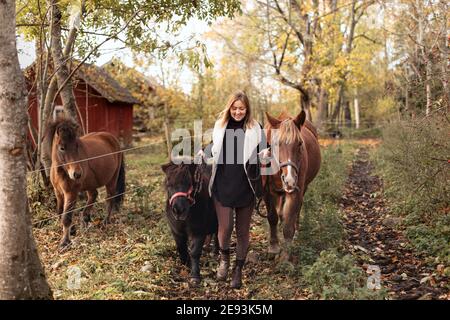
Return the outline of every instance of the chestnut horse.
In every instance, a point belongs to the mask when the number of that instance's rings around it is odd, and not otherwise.
[[[70,245],[70,231],[72,224],[72,216],[79,192],[87,191],[87,202],[80,218],[82,225],[86,227],[90,219],[90,212],[98,194],[97,188],[106,186],[107,198],[107,214],[103,224],[109,224],[112,210],[118,211],[125,192],[125,179],[124,158],[118,140],[111,134],[107,132],[95,132],[79,137],[77,124],[70,120],[62,119],[49,124],[44,138],[51,153],[52,164],[50,170],[50,179],[53,186],[57,202],[57,212],[60,216],[63,228],[63,235],[59,248],[64,249]]]
[[[312,124],[306,118],[305,112],[301,111],[296,117],[292,118],[285,114],[281,114],[277,119],[266,113],[268,121],[266,128],[267,140],[271,147],[271,175],[263,176],[264,191],[264,199],[268,213],[267,217],[270,225],[270,238],[269,253],[279,253],[280,249],[277,231],[277,226],[279,219],[283,222],[283,233],[285,241],[285,247],[282,253],[282,259],[289,258],[287,251],[291,243],[297,228],[298,220],[305,193],[309,184],[315,177],[320,169],[321,155],[316,131]]]

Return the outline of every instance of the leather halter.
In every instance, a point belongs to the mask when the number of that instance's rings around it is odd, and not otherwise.
[[[298,186],[298,178],[299,178],[298,174],[299,170],[296,164],[290,160],[287,161],[280,164],[279,165],[280,172],[283,167],[292,166],[290,167],[294,168],[296,174],[296,178],[295,185],[293,189],[299,191],[300,189]],[[283,186],[283,188],[279,190],[274,190],[277,192],[283,192],[281,193],[287,192],[285,189],[285,182],[283,178],[283,174],[281,171],[281,178]]]
[[[177,197],[185,197],[189,201],[191,206],[195,204],[195,198],[197,194],[201,192],[203,183],[202,182],[202,165],[198,165],[200,166],[197,166],[194,174],[194,183],[192,184],[187,192],[177,192],[172,195],[169,200],[169,203],[170,207],[173,207],[173,203]]]
[[[177,192],[172,195],[169,201],[169,204],[172,208],[174,202],[176,198],[181,197],[186,197],[191,204],[195,203],[194,202],[194,200],[192,196],[193,189],[192,184],[191,186],[187,192]]]
[[[298,168],[296,164],[290,160],[289,160],[285,162],[284,162],[280,164],[279,163],[279,168],[282,169],[283,167],[292,166],[295,170],[297,175],[298,173]]]

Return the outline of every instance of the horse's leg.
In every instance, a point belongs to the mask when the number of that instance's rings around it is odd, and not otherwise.
[[[277,227],[278,223],[278,217],[274,202],[274,198],[270,195],[266,196],[264,196],[264,200],[266,205],[267,211],[267,217],[270,227],[270,242],[268,250],[269,253],[273,254],[277,254],[281,251],[280,250]]]
[[[57,209],[56,209],[59,220],[61,220],[61,216],[63,212],[64,208],[64,194],[61,192],[56,188],[54,188],[54,191],[56,199],[57,205]]]
[[[200,268],[199,264],[203,246],[205,239],[205,235],[200,235],[196,236],[193,236],[191,240],[190,251],[191,270],[190,277],[190,284],[196,286],[200,283]]]
[[[96,189],[88,191],[87,192],[87,197],[88,195],[86,206],[82,213],[81,214],[81,220],[82,226],[86,228],[91,220],[90,213],[98,195],[98,191]]]
[[[176,233],[172,231],[173,236],[176,243],[177,250],[181,261],[184,265],[188,266],[190,261],[189,260],[189,256],[188,249],[187,245],[188,239],[187,235],[183,234]]]
[[[107,214],[104,220],[103,219],[103,224],[106,225],[110,223],[111,223],[111,213],[114,207],[114,199],[116,191],[115,192],[116,187],[115,182],[114,184],[110,184],[106,185],[106,189],[107,195],[108,200],[106,201],[107,207]]]
[[[285,242],[284,245],[283,252],[281,256],[282,260],[287,260],[290,258],[289,254],[289,250],[295,233],[296,227],[297,218],[299,214],[302,204],[303,200],[303,196],[291,196],[286,199],[283,209],[283,234]]]
[[[210,247],[212,239],[212,235],[206,235],[204,243],[204,249],[207,253],[208,252],[210,251]]]
[[[65,193],[64,198],[64,208],[62,216],[63,235],[62,239],[60,243],[60,248],[63,249],[70,245],[70,237],[72,221],[73,211],[75,207],[76,202],[78,193],[78,189],[74,191]]]

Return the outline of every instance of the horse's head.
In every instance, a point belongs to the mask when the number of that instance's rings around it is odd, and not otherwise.
[[[169,205],[175,220],[179,220],[183,221],[187,218],[190,207],[194,204],[195,190],[198,186],[195,184],[201,183],[201,181],[195,181],[196,164],[192,163],[191,164],[183,163],[177,164],[171,161],[170,163],[162,165],[161,167],[166,176],[165,183],[168,196]]]
[[[78,136],[79,127],[76,123],[70,120],[58,120],[58,121],[51,123],[49,127],[49,134],[53,134],[52,143],[52,158],[56,161],[55,165],[60,165],[67,173],[70,179],[77,180],[81,178],[83,174],[83,170],[81,165],[79,153],[80,142]]]
[[[304,111],[301,111],[294,119],[284,114],[280,116],[281,119],[273,117],[266,113],[269,125],[268,128],[268,139],[272,147],[273,156],[277,159],[282,181],[284,192],[291,193],[298,189],[297,183],[300,172],[302,169],[301,164],[303,148],[303,140],[300,133],[301,128],[305,121],[306,115]]]

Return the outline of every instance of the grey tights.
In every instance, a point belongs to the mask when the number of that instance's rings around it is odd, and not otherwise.
[[[235,208],[236,214],[236,234],[237,238],[236,253],[236,259],[245,261],[249,245],[249,238],[251,218],[255,203],[254,202],[248,207]],[[228,250],[230,245],[231,237],[234,225],[234,215],[233,208],[229,207],[224,207],[215,197],[214,200],[218,221],[218,237],[220,248],[223,250]]]

